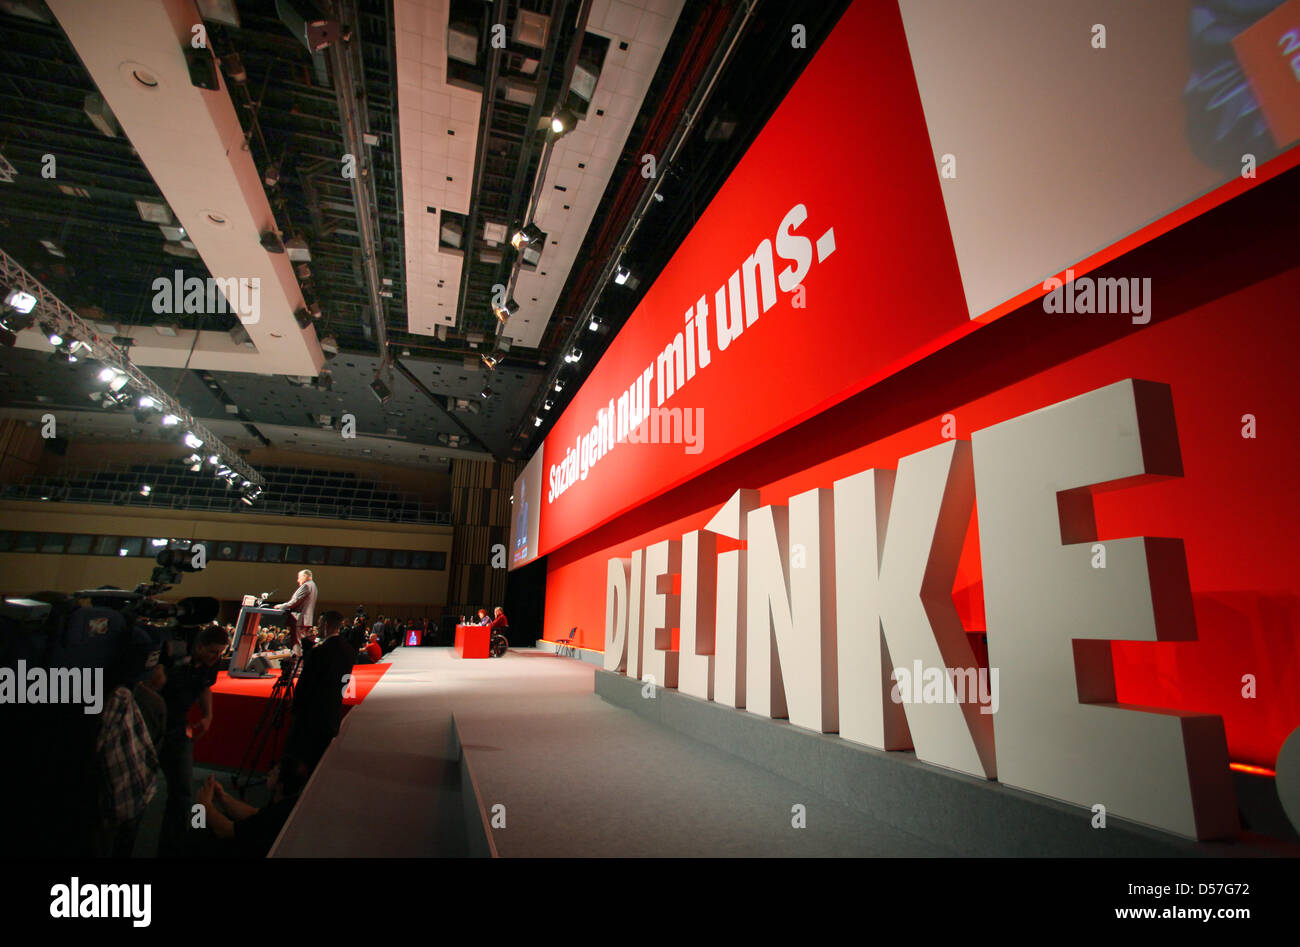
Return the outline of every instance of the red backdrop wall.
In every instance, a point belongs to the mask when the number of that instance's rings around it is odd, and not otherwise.
[[[1252,278],[1249,266],[1226,259],[1216,271],[1175,259],[1154,281],[1167,313],[1146,327],[1131,326],[1123,316],[1050,316],[1031,306],[604,528],[550,554],[544,637],[554,640],[578,625],[581,646],[603,650],[605,560],[702,526],[737,487],[756,487],[767,504],[873,466],[895,467],[898,458],[941,442],[941,415],[955,414],[958,436],[1131,376],[1171,385],[1185,470],[1184,478],[1103,494],[1096,498],[1101,539],[1140,535],[1180,537],[1184,540],[1199,635],[1194,643],[1114,643],[1121,702],[1222,714],[1233,760],[1271,766],[1282,740],[1300,721],[1300,596],[1296,591],[1300,508],[1295,497],[1297,408],[1294,392],[1294,314],[1300,294],[1300,268],[1292,268],[1174,315],[1169,309]],[[953,596],[968,630],[984,628],[976,523],[972,524]],[[1134,262],[1151,273],[1179,247],[1167,242]],[[1257,418],[1257,438],[1242,438],[1242,415]],[[1255,698],[1241,695],[1246,673],[1258,680]],[[1189,296],[1187,280],[1200,282]]]

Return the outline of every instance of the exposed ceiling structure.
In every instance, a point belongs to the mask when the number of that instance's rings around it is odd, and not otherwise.
[[[108,338],[126,346],[132,360],[222,437],[421,466],[457,456],[521,458],[544,432],[533,424],[547,400],[557,415],[846,5],[633,0],[117,0],[0,0],[0,154],[15,172],[0,182],[0,246]],[[85,436],[152,437],[132,416],[87,410],[94,380],[47,361],[52,348],[36,322],[0,351],[0,412],[24,416],[62,408]],[[613,286],[607,274],[621,260],[634,272],[631,282]],[[516,250],[509,238],[528,223],[533,239]],[[645,154],[661,160],[653,177],[643,175]],[[584,358],[564,361],[581,334]],[[354,420],[356,438],[341,436],[344,416]],[[790,40],[796,24],[807,34],[803,47]],[[570,383],[563,395],[552,392],[557,376]],[[218,291],[189,295],[196,281]]]

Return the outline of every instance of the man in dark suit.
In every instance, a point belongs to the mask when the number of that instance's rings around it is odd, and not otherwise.
[[[310,570],[304,569],[298,573],[298,587],[291,599],[273,607],[288,611],[292,616],[294,624],[292,631],[292,646],[295,654],[301,654],[300,639],[314,626],[314,611],[318,595],[318,591]]]
[[[339,731],[343,708],[343,697],[357,653],[339,633],[343,620],[339,612],[331,610],[321,616],[321,642],[309,651],[303,660],[303,668],[294,689],[291,729],[285,745],[285,754],[303,760],[311,771]]]

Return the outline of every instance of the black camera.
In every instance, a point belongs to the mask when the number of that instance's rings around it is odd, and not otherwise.
[[[211,597],[190,597],[173,604],[154,598],[180,581],[182,574],[201,570],[201,559],[188,542],[172,544],[158,553],[150,581],[131,591],[109,587],[83,590],[67,595],[53,592],[5,598],[0,613],[0,665],[21,659],[31,666],[54,668],[103,668],[111,686],[138,681],[157,664],[163,648],[217,617],[220,602]]]

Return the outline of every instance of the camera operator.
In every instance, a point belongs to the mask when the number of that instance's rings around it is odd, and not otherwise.
[[[343,692],[346,678],[352,670],[356,653],[344,637],[339,634],[343,619],[341,613],[331,610],[321,616],[321,641],[303,658],[303,667],[294,692],[291,727],[286,743],[286,753],[303,761],[309,771],[313,770],[339,729],[342,715]]]
[[[301,654],[300,640],[314,625],[314,611],[318,596],[318,590],[310,570],[304,569],[297,574],[298,587],[290,600],[272,607],[288,611],[292,619],[291,637],[293,650],[295,655]]]
[[[342,634],[354,650],[360,650],[367,642],[365,618],[364,612],[359,607],[358,614],[352,621],[348,628]]]
[[[212,697],[210,687],[217,681],[217,663],[228,642],[225,631],[217,625],[211,625],[198,632],[191,656],[170,659],[162,694],[166,707],[166,728],[159,753],[159,762],[167,783],[167,798],[159,844],[159,856],[170,857],[180,854],[191,815],[193,796],[193,741],[209,730],[212,724]],[[190,709],[197,701],[202,717],[189,734],[188,720]]]
[[[196,795],[197,802],[205,808],[209,834],[196,840],[195,853],[253,858],[265,858],[279,835],[308,779],[310,769],[302,762],[287,753],[268,773],[267,784],[272,793],[271,801],[260,810],[227,793],[214,776],[209,776]]]

